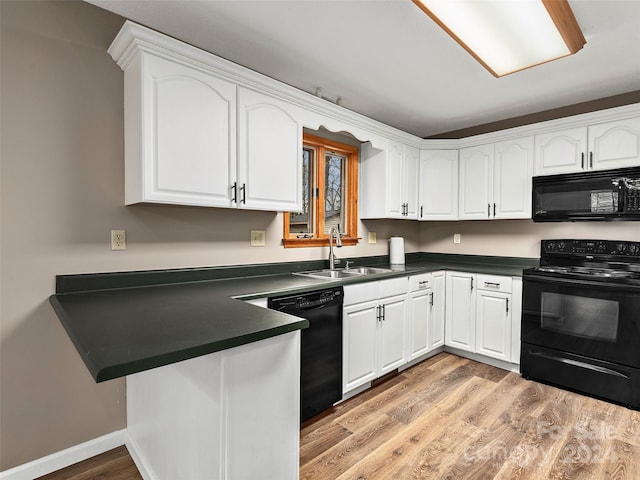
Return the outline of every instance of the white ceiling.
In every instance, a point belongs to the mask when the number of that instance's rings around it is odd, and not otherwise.
[[[633,91],[640,90],[640,0],[570,0],[570,4],[587,41],[585,47],[575,55],[500,78],[492,76],[409,0],[106,0],[89,0],[94,4],[310,93],[321,87],[323,96],[333,101],[342,96],[344,107],[416,135],[424,137]]]

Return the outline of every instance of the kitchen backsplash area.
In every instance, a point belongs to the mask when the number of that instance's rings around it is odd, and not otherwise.
[[[640,240],[640,224],[636,222],[586,222],[534,223],[530,220],[492,220],[490,221],[441,222],[421,222],[420,227],[420,251],[428,252],[498,256],[529,257],[540,257],[540,240],[558,238],[595,239]],[[453,239],[455,232],[460,234],[460,244],[454,244]]]

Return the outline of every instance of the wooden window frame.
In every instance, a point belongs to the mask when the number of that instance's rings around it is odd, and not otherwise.
[[[359,239],[357,235],[358,219],[358,174],[359,148],[357,147],[308,134],[303,134],[303,144],[314,148],[316,152],[314,161],[316,165],[322,163],[323,165],[326,151],[337,153],[346,157],[346,186],[347,196],[346,201],[347,209],[345,221],[348,236],[341,236],[342,244],[346,246],[357,245]],[[314,187],[323,192],[323,196],[316,196],[309,202],[313,202],[315,212],[314,225],[315,235],[311,238],[299,238],[290,233],[290,214],[286,211],[283,216],[283,244],[285,248],[329,246],[329,235],[320,230],[321,221],[319,212],[325,212],[321,205],[324,200],[324,167],[320,171],[315,174]]]

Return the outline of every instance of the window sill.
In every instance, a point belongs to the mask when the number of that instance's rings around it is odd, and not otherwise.
[[[290,239],[283,239],[282,242],[284,248],[293,248],[316,247],[329,246],[329,238],[299,238],[292,238]],[[357,237],[342,237],[341,240],[343,246],[355,246],[361,238]]]

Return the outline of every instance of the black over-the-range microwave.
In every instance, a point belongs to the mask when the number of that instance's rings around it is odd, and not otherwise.
[[[640,166],[638,167],[547,176],[533,177],[532,206],[532,217],[534,222],[636,220],[640,220]]]

